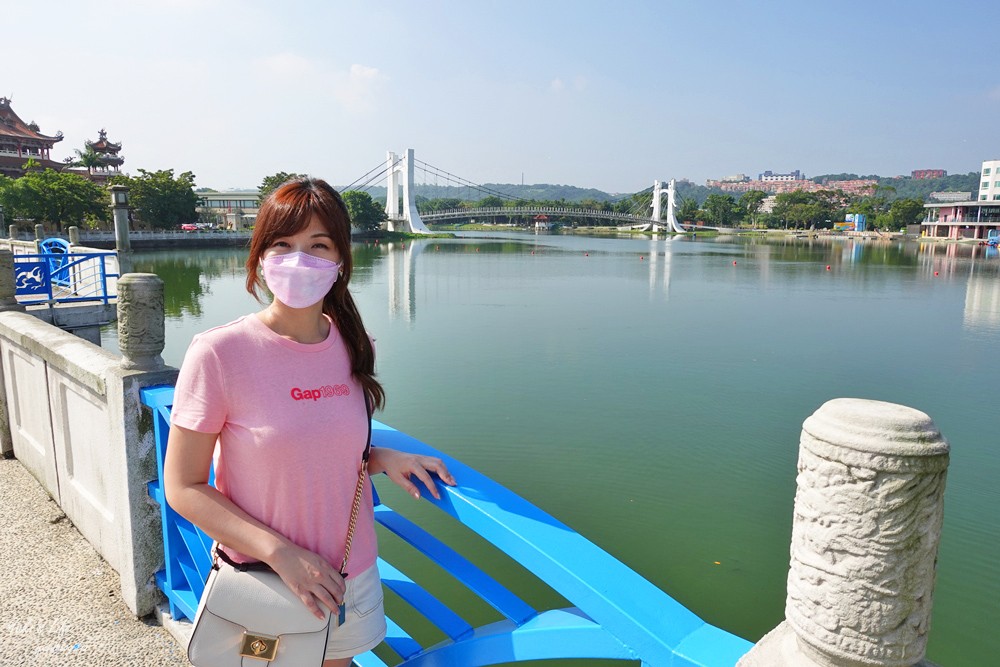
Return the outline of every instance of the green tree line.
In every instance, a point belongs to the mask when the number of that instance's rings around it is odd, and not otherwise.
[[[110,196],[107,187],[95,183],[80,174],[50,169],[38,169],[30,159],[25,165],[23,175],[16,179],[0,176],[0,206],[4,207],[5,219],[15,224],[19,221],[26,221],[32,224],[49,224],[57,233],[74,224],[90,230],[110,225]],[[133,222],[155,229],[175,228],[179,224],[196,221],[197,196],[193,190],[195,176],[189,171],[175,176],[172,169],[149,172],[140,168],[137,176],[119,175],[108,180],[108,185],[120,184],[129,187],[130,207]]]

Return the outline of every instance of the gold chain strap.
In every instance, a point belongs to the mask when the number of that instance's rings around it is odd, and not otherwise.
[[[341,575],[346,578],[346,570],[358,517],[363,496],[368,469],[368,462],[371,445],[372,427],[372,417],[373,405],[369,402],[369,398],[366,393],[365,398],[366,413],[368,422],[368,436],[365,450],[362,456],[362,462],[351,510],[343,560],[340,569]]]
[[[354,497],[350,516],[344,556],[340,569],[341,575],[346,575],[346,568],[350,553],[354,533],[357,521],[364,490],[364,486],[367,475],[367,460],[363,460]]]

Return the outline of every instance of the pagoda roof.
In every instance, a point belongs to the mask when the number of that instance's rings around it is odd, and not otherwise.
[[[63,135],[59,131],[54,137],[41,134],[34,123],[27,124],[11,109],[11,99],[4,97],[0,97],[0,136],[11,137],[22,140],[26,139],[44,143],[50,147],[55,143],[63,140]]]
[[[99,137],[96,142],[86,141],[85,145],[96,152],[111,153],[116,153],[121,150],[122,144],[109,141],[107,138],[106,130],[102,128],[99,132]]]

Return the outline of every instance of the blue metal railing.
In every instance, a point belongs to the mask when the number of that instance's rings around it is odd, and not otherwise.
[[[115,272],[109,271],[109,263],[117,254],[113,252],[73,253],[54,252],[37,254],[14,254],[15,293],[19,302],[28,304],[35,303],[66,303],[96,301],[107,304],[117,296],[109,287],[109,281],[121,277]]]
[[[375,498],[375,520],[499,612],[503,619],[476,627],[404,573],[404,565],[378,559],[383,585],[447,637],[426,647],[403,628],[405,615],[387,614],[387,644],[400,659],[390,664],[418,667],[453,665],[469,666],[563,658],[598,658],[634,661],[650,666],[691,667],[732,667],[752,643],[710,625],[578,533],[475,470],[413,438],[374,421],[372,445],[442,457],[461,485],[453,488],[439,483],[440,501],[423,492],[422,497],[511,557],[573,606],[538,610],[435,536]],[[155,576],[175,618],[193,618],[210,566],[211,539],[167,506],[159,479],[148,484],[150,495],[160,504],[164,530],[165,569]],[[173,396],[173,386],[142,389],[142,401],[153,410],[158,472],[161,478]],[[371,651],[354,659],[358,667],[384,667],[388,664]]]

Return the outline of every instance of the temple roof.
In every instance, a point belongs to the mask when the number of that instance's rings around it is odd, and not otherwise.
[[[33,123],[27,124],[11,109],[11,99],[4,97],[0,97],[0,137],[9,137],[21,140],[28,140],[42,143],[51,148],[55,143],[63,140],[62,132],[57,132],[56,136],[49,136],[39,133],[37,125]]]
[[[94,142],[88,140],[84,143],[88,147],[99,153],[116,153],[121,150],[122,146],[121,143],[116,143],[112,142],[107,139],[106,130],[102,128],[99,132],[99,137],[98,141]]]

